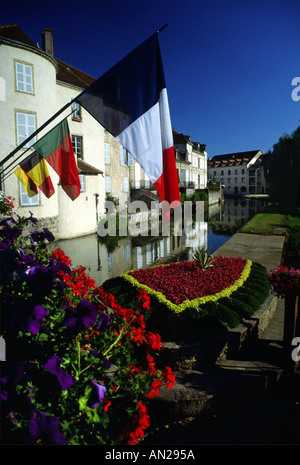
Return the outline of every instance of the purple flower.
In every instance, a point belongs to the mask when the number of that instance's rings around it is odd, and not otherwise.
[[[7,389],[8,377],[6,376],[0,379],[1,384],[0,399],[3,401],[7,401],[8,397],[8,393]]]
[[[61,386],[64,391],[68,389],[73,383],[73,379],[70,375],[66,373],[64,369],[60,366],[61,358],[57,356],[52,356],[46,363],[44,366],[45,369],[49,369],[49,372],[57,377],[57,379]]]
[[[26,269],[26,271],[20,275],[20,279],[24,280],[28,285],[29,289],[35,296],[35,298],[39,299],[49,294],[51,291],[54,284],[54,273],[52,268],[37,264]]]
[[[41,321],[45,318],[48,312],[45,309],[42,305],[36,305],[32,310],[31,314],[28,316],[27,321],[27,326],[30,333],[34,335],[38,333],[39,330],[41,325]]]
[[[66,327],[70,328],[77,332],[79,332],[83,327],[87,327],[91,326],[96,323],[97,312],[97,308],[96,304],[92,304],[88,301],[86,299],[82,299],[76,308],[70,307],[66,310],[66,321],[65,323]]]
[[[36,305],[32,302],[26,301],[17,301],[10,307],[10,311],[7,313],[7,317],[9,317],[9,328],[13,329],[27,328],[33,335],[37,334],[41,326],[42,321],[48,313],[42,305]]]
[[[94,408],[98,406],[100,402],[103,402],[106,391],[106,387],[98,383],[94,380],[91,380],[92,385],[92,389],[88,403],[88,406],[93,409]]]
[[[38,221],[37,220],[34,216],[33,218],[33,213],[30,211],[29,210],[30,215],[31,216],[27,218],[28,222],[29,220],[33,223],[31,224],[35,224],[36,225]]]
[[[100,331],[101,330],[105,332],[110,324],[111,322],[111,316],[104,312],[98,312],[98,315],[100,315],[100,317],[97,323],[96,330]]]
[[[48,415],[44,412],[39,411],[34,413],[30,420],[29,425],[29,442],[31,443],[44,445],[49,444],[55,444],[66,445],[67,441],[63,434],[59,431],[59,424],[58,420],[54,417]]]
[[[41,231],[35,231],[29,234],[29,238],[30,237],[32,242],[35,243],[40,243],[46,240],[51,243],[51,241],[52,243],[55,239],[51,231],[48,230],[48,228],[43,228],[43,232]]]

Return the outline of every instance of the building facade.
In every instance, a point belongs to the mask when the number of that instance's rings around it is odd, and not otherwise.
[[[58,118],[51,123],[8,161],[3,167],[2,182],[1,188],[9,195],[15,198],[15,212],[21,216],[27,216],[29,210],[39,219],[42,226],[49,226],[57,239],[69,238],[96,232],[98,216],[104,212],[105,187],[103,150],[104,144],[104,129],[83,109],[69,106]],[[54,52],[52,31],[46,28],[42,34],[42,49],[15,25],[0,26],[0,81],[2,88],[0,106],[0,123],[2,130],[2,136],[0,142],[0,159],[4,159],[9,154],[56,113],[94,81],[92,77],[64,63],[55,57]],[[48,166],[50,176],[56,192],[49,199],[40,192],[34,197],[29,197],[13,171],[24,158],[34,151],[29,147],[46,133],[55,125],[67,116],[74,149],[76,155],[81,184],[81,195],[73,202],[61,188],[58,176],[52,168]]]
[[[208,160],[208,172],[210,180],[219,183],[225,194],[230,195],[261,194],[266,194],[267,192],[263,166],[263,153],[259,150],[253,150],[255,151],[242,152],[215,156]]]
[[[203,189],[207,188],[207,156],[206,145],[191,141],[191,136],[178,133],[177,131],[173,130],[173,137],[176,156],[176,162],[179,184],[180,188]]]

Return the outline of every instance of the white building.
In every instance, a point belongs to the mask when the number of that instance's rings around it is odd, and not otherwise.
[[[15,25],[0,26],[0,126],[2,131],[0,142],[0,160],[2,160],[37,129],[93,82],[94,78],[67,64],[55,57],[54,52],[52,31],[46,28],[42,34],[42,49]],[[69,126],[81,181],[81,194],[75,201],[71,200],[60,187],[58,177],[49,165],[49,171],[56,193],[48,199],[40,192],[34,197],[29,198],[13,171],[26,155],[19,157],[27,149],[26,156],[30,154],[32,149],[25,147],[15,154],[13,158],[4,164],[4,172],[2,178],[2,191],[15,198],[15,211],[22,216],[28,216],[29,209],[38,219],[41,227],[48,226],[57,239],[69,238],[96,232],[98,215],[104,212],[105,187],[104,172],[104,128],[83,109],[77,108],[75,113],[68,117]],[[30,146],[72,111],[71,106],[29,142]]]
[[[207,186],[207,156],[206,145],[191,141],[191,136],[178,133],[177,131],[173,130],[173,137],[176,156],[176,162],[179,184],[182,188],[205,189]]]
[[[266,194],[266,185],[263,166],[263,153],[259,150],[252,151],[242,152],[215,156],[208,160],[208,171],[210,179],[215,182],[219,183],[225,194],[229,195],[234,194],[238,195],[253,194]]]

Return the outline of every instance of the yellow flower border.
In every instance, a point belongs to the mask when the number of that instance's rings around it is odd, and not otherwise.
[[[252,265],[252,261],[247,259],[244,269],[241,274],[239,279],[236,280],[235,283],[216,294],[202,297],[191,300],[187,300],[178,305],[174,304],[169,300],[160,292],[154,290],[148,286],[140,283],[134,278],[129,274],[133,271],[129,271],[121,275],[122,279],[123,278],[134,286],[140,289],[144,290],[151,296],[156,297],[159,302],[167,306],[168,308],[176,313],[180,313],[189,307],[196,307],[206,303],[210,301],[216,301],[224,297],[228,297],[235,291],[244,284],[244,283],[248,278],[250,274]],[[169,266],[167,265],[159,265],[162,266]]]

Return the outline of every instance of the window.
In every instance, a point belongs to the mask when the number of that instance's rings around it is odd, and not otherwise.
[[[82,120],[81,113],[81,109],[80,105],[76,102],[73,102],[72,105],[72,109],[73,113],[72,116],[72,120],[76,121],[80,121]]]
[[[128,192],[129,190],[129,181],[128,177],[123,177],[123,192]]]
[[[239,174],[238,173],[238,170],[236,168],[235,170],[235,175]]]
[[[242,177],[241,182],[244,183],[245,183],[245,179],[246,178]]]
[[[16,86],[16,90],[22,92],[33,94],[33,78],[32,67],[33,66],[18,62],[15,62],[15,66]]]
[[[110,164],[110,144],[108,143],[104,143],[104,158],[105,164]]]
[[[228,170],[228,175],[231,175],[231,170]]]
[[[128,154],[128,166],[133,166],[133,158],[131,154],[129,152]]]
[[[123,165],[121,166],[126,165],[126,158],[127,160],[126,153],[126,149],[124,147],[120,147],[120,164]]]
[[[110,176],[105,176],[105,191],[106,193],[110,193],[111,191],[111,180]]]
[[[26,192],[21,182],[19,182],[20,188],[20,205],[23,206],[35,206],[40,204],[39,195],[39,194],[36,195],[32,197],[29,197]]]
[[[228,178],[228,184],[232,183],[231,182],[231,178]]]
[[[84,192],[86,191],[85,176],[86,175],[80,174],[79,173],[79,178],[81,186],[80,191],[80,192]]]
[[[235,178],[235,182],[237,185],[238,181],[238,178]]]
[[[33,133],[35,132],[36,128],[36,117],[34,114],[30,114],[21,112],[16,112],[17,139],[17,144],[19,145],[25,140]],[[33,144],[36,142],[36,137],[34,137],[23,147],[28,148]]]
[[[74,152],[79,159],[83,159],[83,149],[82,151],[83,145],[82,136],[80,136],[72,135],[72,143]]]

